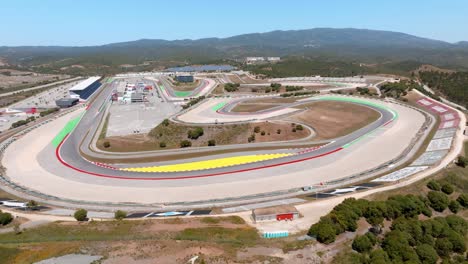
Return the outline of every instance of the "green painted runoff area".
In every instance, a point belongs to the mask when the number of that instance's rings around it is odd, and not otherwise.
[[[174,91],[175,95],[178,97],[186,97],[191,95],[193,93],[190,91]]]
[[[53,146],[58,147],[63,140],[67,135],[73,131],[73,130],[77,125],[81,119],[83,115],[84,114],[82,114],[78,116],[69,121],[61,131],[56,135],[52,141]]]
[[[213,112],[214,111],[217,111],[226,105],[226,102],[223,102],[219,103],[212,107]]]

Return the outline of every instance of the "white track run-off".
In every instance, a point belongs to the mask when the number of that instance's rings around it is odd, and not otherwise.
[[[377,166],[398,156],[409,144],[426,119],[420,112],[397,104],[378,102],[396,111],[400,117],[391,125],[380,129],[375,133],[344,150],[320,159],[318,167],[309,161],[254,171],[205,178],[182,180],[175,180],[171,186],[162,187],[160,181],[142,181],[109,179],[86,175],[86,181],[74,181],[66,178],[67,168],[57,168],[53,174],[41,167],[37,160],[39,153],[44,149],[71,118],[78,115],[82,109],[40,127],[14,142],[6,151],[2,162],[7,169],[7,174],[13,182],[34,190],[59,197],[77,200],[111,202],[157,203],[206,200],[210,199],[243,196],[311,185],[326,181],[341,179]]]

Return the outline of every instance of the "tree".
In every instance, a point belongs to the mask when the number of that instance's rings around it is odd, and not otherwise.
[[[74,214],[74,218],[78,221],[86,221],[87,219],[87,210],[83,209],[79,209],[77,210],[76,210]]]
[[[448,238],[440,238],[436,240],[435,244],[435,248],[439,256],[444,257],[449,256],[452,251],[453,247],[452,243],[450,242]]]
[[[444,183],[441,187],[442,192],[443,192],[449,195],[449,194],[453,193],[454,189],[452,185],[448,183]]]
[[[162,123],[164,126],[168,126],[170,123],[168,119],[164,119],[162,122]]]
[[[449,230],[446,235],[448,240],[449,240],[452,245],[452,250],[455,252],[460,253],[464,253],[466,250],[466,246],[465,241],[463,236],[452,230]]]
[[[468,158],[461,156],[459,156],[456,162],[456,166],[457,165],[464,168],[468,165]]]
[[[276,133],[279,134],[281,134],[281,129],[277,129]]]
[[[363,236],[357,236],[354,240],[352,244],[352,249],[360,253],[367,252],[371,250],[373,245],[369,239],[369,237],[365,235],[361,235]]]
[[[416,247],[416,252],[418,256],[422,263],[427,264],[436,264],[438,259],[438,255],[436,251],[433,247],[433,246],[426,244],[421,244]]]
[[[297,124],[295,128],[297,129],[295,130],[302,131],[303,130],[303,126],[299,124],[298,125]]]
[[[451,229],[457,233],[464,235],[465,235],[468,229],[468,223],[466,220],[459,216],[455,215],[449,215],[444,219],[446,223],[450,228]],[[437,220],[440,220],[438,217]]]
[[[373,226],[379,226],[383,223],[384,217],[384,212],[381,206],[380,208],[377,203],[371,203],[367,209],[364,213],[364,217],[365,217],[367,222]]]
[[[212,139],[208,141],[208,146],[215,146],[216,145],[216,141],[213,139]]]
[[[454,200],[453,200],[449,203],[448,207],[452,213],[456,214],[456,212],[457,214],[460,208],[460,206],[459,202],[458,202]]]
[[[6,212],[2,212],[0,209],[0,225],[6,225],[12,222],[13,221],[13,217],[10,213]]]
[[[111,145],[109,141],[104,141],[103,144],[104,149],[105,148],[109,148]]]
[[[426,186],[430,189],[436,191],[440,191],[441,188],[439,183],[437,181],[433,180],[432,180],[428,182]]]
[[[434,191],[430,191],[427,196],[429,200],[430,204],[431,207],[435,210],[439,212],[441,212],[445,210],[448,206],[449,202],[449,199],[447,195],[443,193]]]
[[[261,130],[259,126],[255,126],[254,129],[254,133],[259,133]]]
[[[180,147],[182,148],[191,147],[192,145],[192,143],[188,140],[182,140],[180,143]]]
[[[466,207],[464,208],[468,208],[468,194],[464,193],[462,194],[460,194],[457,199],[457,202],[459,202],[461,206]]]
[[[385,251],[381,249],[376,249],[378,250],[373,250],[370,254],[370,263],[375,264],[385,264],[390,263],[390,260],[388,255]]]
[[[160,142],[159,145],[160,148],[165,148],[166,147],[166,143],[164,142]]]
[[[117,210],[116,212],[115,210],[114,217],[117,220],[121,220],[127,217],[127,213],[126,212],[121,210]]]
[[[331,225],[327,224],[323,224],[317,234],[317,240],[320,242],[327,244],[331,243],[335,241],[336,233],[335,229]]]
[[[37,202],[33,200],[30,200],[26,205],[29,210],[35,210],[38,206]]]

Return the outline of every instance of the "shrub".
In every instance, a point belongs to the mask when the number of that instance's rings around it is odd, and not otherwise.
[[[260,127],[259,126],[255,126],[254,129],[254,133],[259,133],[260,131]]]
[[[428,200],[429,198],[430,205],[433,209],[439,212],[441,212],[445,210],[448,206],[449,202],[449,199],[447,195],[443,193],[434,191],[430,191],[427,196]]]
[[[261,131],[261,135],[263,136],[267,133],[265,131]]]
[[[38,206],[37,202],[33,200],[30,200],[26,205],[28,209],[33,210],[37,208]]]
[[[443,192],[449,195],[449,194],[453,193],[454,189],[452,185],[448,183],[444,183],[441,187],[442,192]]]
[[[456,214],[459,210],[460,209],[460,205],[458,201],[453,200],[449,202],[448,208],[449,208],[451,212]]]
[[[109,141],[104,141],[103,144],[104,149],[105,148],[109,148],[111,145]]]
[[[464,168],[468,165],[468,158],[461,156],[459,156],[457,160],[456,165],[457,165]]]
[[[466,208],[468,208],[468,194],[464,193],[458,196],[457,201],[460,205]]]
[[[303,126],[299,124],[300,125],[296,125],[295,129],[299,131],[302,131],[303,130]]]
[[[87,219],[87,210],[83,209],[79,209],[77,210],[76,210],[74,214],[74,218],[78,221],[86,221]]]
[[[192,143],[188,140],[184,140],[180,142],[180,147],[182,148],[191,147],[192,145]]]
[[[159,145],[160,148],[165,148],[166,147],[166,143],[164,142],[160,142]]]
[[[216,145],[216,141],[213,139],[212,139],[208,141],[208,146],[215,146]]]
[[[59,108],[57,107],[55,108],[53,108],[40,112],[40,117],[43,117],[52,113],[59,111]]]
[[[10,213],[6,212],[4,212],[0,211],[0,225],[6,225],[12,222],[13,221],[13,217]]]
[[[252,134],[248,139],[248,141],[249,143],[255,141],[255,134]]]
[[[436,240],[435,244],[435,248],[439,256],[443,257],[447,256],[451,253],[453,249],[453,245],[452,244],[449,240],[448,238],[440,238]]]
[[[433,180],[432,180],[428,182],[426,186],[430,189],[436,191],[440,191],[441,188],[439,183]]]
[[[121,210],[117,210],[116,212],[115,210],[114,217],[117,220],[121,220],[127,217],[127,213],[126,212]]]
[[[296,132],[296,128],[294,128],[293,127],[292,132]]]
[[[279,134],[281,134],[281,129],[277,129],[276,133]]]
[[[189,130],[188,133],[188,138],[193,139],[197,139],[204,134],[204,132],[203,128],[199,127],[194,128],[193,130]]]
[[[419,258],[422,262],[423,263],[432,264],[436,264],[438,259],[438,255],[436,251],[433,247],[433,246],[426,244],[421,244],[416,247],[416,252]]]
[[[364,235],[360,236],[357,236],[354,240],[352,244],[352,249],[360,253],[365,252],[367,252],[371,250],[373,245],[369,239],[368,236]]]
[[[170,123],[168,119],[164,119],[162,122],[162,123],[164,126],[168,126]]]

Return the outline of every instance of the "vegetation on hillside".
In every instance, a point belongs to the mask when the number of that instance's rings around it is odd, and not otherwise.
[[[401,190],[386,192],[384,196],[378,194],[379,200],[347,199],[337,206],[328,214],[322,217],[319,222],[311,226],[309,234],[315,236],[319,242],[328,244],[333,243],[339,234],[357,231],[358,227],[358,220],[365,219],[371,226],[366,233],[357,235],[351,245],[347,244],[343,253],[335,256],[334,263],[421,263],[464,263],[466,251],[468,224],[466,220],[466,210],[468,206],[468,181],[465,177],[468,170],[460,167],[453,167],[430,180],[422,181]],[[414,190],[419,190],[419,195],[414,195]]]
[[[424,72],[419,72],[419,76],[423,83],[427,84],[430,88],[447,96],[451,100],[464,106],[468,107],[468,72],[458,72],[450,73],[435,71],[428,71]]]

